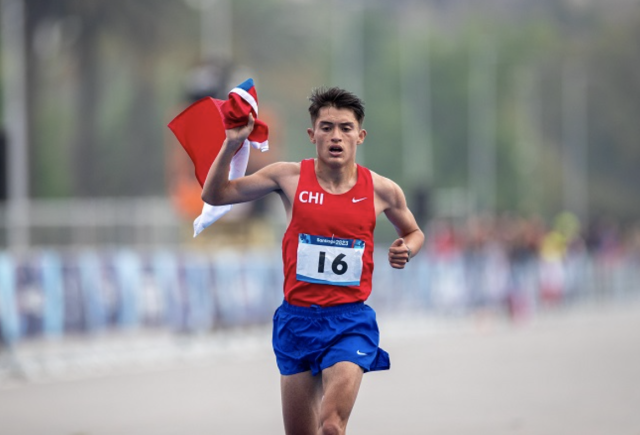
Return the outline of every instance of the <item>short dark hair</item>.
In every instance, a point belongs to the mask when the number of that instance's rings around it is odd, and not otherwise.
[[[328,88],[322,87],[313,90],[309,100],[312,102],[308,109],[310,114],[312,125],[314,125],[319,115],[320,110],[325,107],[334,107],[338,109],[347,109],[352,111],[359,125],[362,126],[365,114],[363,101],[353,93],[337,87]]]

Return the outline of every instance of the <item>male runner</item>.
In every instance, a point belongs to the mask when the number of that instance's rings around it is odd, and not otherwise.
[[[396,183],[356,164],[356,150],[368,133],[362,128],[365,107],[357,96],[338,88],[315,90],[310,98],[310,112],[312,127],[307,130],[310,140],[316,146],[316,157],[298,163],[280,162],[269,165],[249,176],[229,180],[229,167],[232,157],[252,130],[255,120],[250,116],[247,126],[226,131],[227,139],[211,167],[203,188],[202,199],[212,205],[231,204],[255,200],[275,191],[282,199],[289,223],[283,239],[284,282],[284,301],[274,315],[273,346],[281,376],[281,392],[285,432],[290,435],[344,434],[364,372],[390,368],[388,353],[378,347],[379,335],[374,311],[364,303],[370,294],[373,265],[373,233],[377,216],[384,212],[400,236],[389,247],[388,258],[391,267],[402,269],[422,246],[424,237],[407,205],[403,192]]]

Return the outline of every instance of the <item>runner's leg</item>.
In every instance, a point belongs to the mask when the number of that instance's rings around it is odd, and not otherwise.
[[[355,364],[350,362],[340,362],[322,371],[322,379],[324,395],[320,408],[320,422],[318,435],[336,435],[345,433],[347,423],[356,400],[361,383],[363,374],[362,368]]]
[[[322,378],[320,375],[312,376],[310,371],[300,373],[281,377],[281,386],[282,408],[285,431],[286,435],[316,435],[319,425],[319,416],[320,404],[322,397]]]

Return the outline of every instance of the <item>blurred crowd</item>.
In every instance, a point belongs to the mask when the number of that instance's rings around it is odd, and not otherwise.
[[[136,250],[131,248],[67,250],[35,250],[21,256],[0,252],[0,343],[15,343],[35,337],[57,337],[158,328],[179,333],[201,333],[217,329],[269,323],[273,312],[282,299],[282,266],[279,248],[213,249],[209,250]],[[496,218],[476,216],[465,219],[434,219],[426,226],[427,244],[404,271],[386,267],[387,245],[375,248],[374,288],[369,301],[381,314],[411,312],[428,316],[443,316],[488,313],[518,322],[531,318],[541,311],[580,302],[625,301],[640,294],[640,225],[624,227],[613,220],[603,219],[584,229],[573,215],[564,212],[548,224],[538,217],[506,215]]]
[[[638,275],[636,271],[640,265],[640,223],[624,226],[611,218],[603,218],[584,228],[575,216],[565,211],[548,223],[538,216],[531,217],[509,214],[494,217],[478,215],[463,219],[436,219],[430,222],[426,231],[427,237],[426,255],[431,266],[430,277],[434,293],[431,298],[433,303],[442,308],[465,311],[481,308],[505,309],[514,318],[522,318],[540,308],[556,306],[581,298],[600,298],[638,293]]]
[[[553,257],[569,255],[577,253],[586,253],[599,257],[613,258],[623,255],[640,255],[640,222],[624,226],[614,218],[604,217],[585,228],[573,214],[565,212],[558,215],[550,224],[538,216],[528,217],[512,214],[506,214],[496,217],[479,215],[460,220],[446,219],[435,219],[429,223],[427,230],[429,251],[437,255],[445,255],[458,251],[473,252],[481,250],[489,245],[496,245],[502,248],[510,259],[518,261],[534,257]]]

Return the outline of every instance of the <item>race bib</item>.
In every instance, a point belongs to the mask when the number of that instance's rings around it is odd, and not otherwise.
[[[363,265],[362,257],[364,252],[365,245],[364,241],[356,239],[345,239],[304,234],[299,234],[299,240],[297,254],[297,263],[296,276],[298,280],[313,283],[326,284],[342,286],[356,286],[360,284]]]

